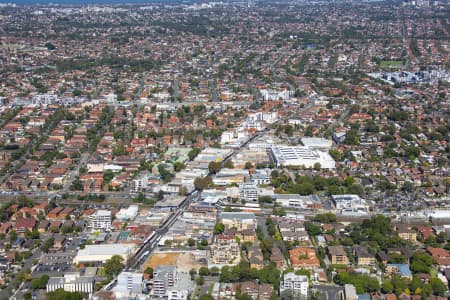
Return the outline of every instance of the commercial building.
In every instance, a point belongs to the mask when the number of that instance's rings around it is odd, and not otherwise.
[[[327,151],[332,147],[332,140],[322,138],[314,137],[303,137],[301,140],[302,144],[306,147],[308,147],[312,149],[317,149]]]
[[[139,209],[138,205],[131,205],[127,208],[124,208],[120,209],[118,213],[116,214],[116,218],[119,220],[133,220],[137,215]]]
[[[93,213],[90,217],[90,228],[93,230],[99,230],[110,231],[111,229],[111,224],[112,220],[111,211],[107,210],[97,210],[97,211]]]
[[[282,296],[288,294],[293,296],[292,299],[297,299],[303,296],[305,299],[308,295],[308,291],[309,285],[308,277],[303,275],[296,275],[293,271],[284,275],[284,280],[280,284],[280,295]]]
[[[251,174],[251,179],[254,184],[259,185],[266,185],[271,183],[270,178],[270,169],[264,169],[262,170],[256,170],[255,173]]]
[[[89,276],[81,276],[77,271],[72,273],[67,273],[62,277],[50,277],[46,287],[46,292],[52,292],[58,289],[62,289],[68,292],[79,292],[91,294],[94,292],[95,282],[95,277]]]
[[[216,175],[213,179],[213,181],[214,185],[223,186],[232,184],[236,184],[243,183],[248,175],[248,170],[222,168]]]
[[[310,209],[315,208],[321,204],[319,198],[315,195],[303,196],[296,194],[276,194],[275,196],[275,200],[276,204],[282,206],[282,207],[295,208],[299,209],[300,208],[306,209],[308,208]]]
[[[86,245],[84,249],[80,249],[72,262],[75,264],[87,262],[105,262],[113,256],[118,255],[122,257],[126,261],[134,253],[135,249],[135,244],[101,244],[97,245]]]
[[[332,195],[331,197],[334,204],[337,210],[340,210],[341,214],[346,215],[367,215],[368,209],[365,200],[361,198],[357,195],[351,194],[346,194],[342,195]]]
[[[299,167],[312,168],[319,165],[321,169],[335,169],[335,162],[328,152],[319,150],[312,149],[308,147],[302,146],[272,146],[269,150],[269,155],[272,161],[277,167],[290,166],[295,167]]]

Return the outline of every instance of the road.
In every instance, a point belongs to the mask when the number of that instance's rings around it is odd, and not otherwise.
[[[162,226],[156,230],[154,235],[148,240],[134,256],[134,257],[130,259],[131,263],[124,271],[140,271],[142,266],[158,245],[158,243],[161,239],[168,231],[179,218],[188,207],[193,202],[198,200],[200,196],[200,192],[193,192],[192,194],[188,195],[181,205],[179,209],[173,214],[169,218]],[[103,288],[105,290],[110,290],[114,286],[116,278]]]
[[[315,290],[320,292],[320,299],[323,300],[341,300],[341,296],[343,292],[343,287],[340,286],[327,284],[328,285],[322,284],[324,285],[314,285],[311,287]]]
[[[328,128],[329,131],[333,133],[336,126],[337,126],[343,122],[346,117],[347,117],[350,112],[350,110],[351,106],[349,105],[347,109],[341,114],[339,118],[332,123]]]
[[[16,170],[25,160],[25,159],[29,157],[34,146],[39,146],[40,143],[44,142],[44,140],[42,140],[38,137],[33,139],[26,145],[26,146],[24,154],[22,154],[20,158],[15,160],[11,163],[11,166],[4,176],[0,178],[0,184],[4,182],[4,180],[8,178],[13,174],[14,174]],[[43,136],[47,137],[58,124],[61,121],[58,119],[52,119],[46,128],[42,130],[42,128],[39,134],[41,137]]]
[[[81,158],[76,168],[70,172],[68,179],[65,182],[62,191],[61,191],[63,194],[68,192],[71,184],[79,174],[79,172],[80,168],[86,164],[91,156],[92,155],[88,152],[86,152],[81,155]]]
[[[209,79],[208,82],[209,87],[210,91],[210,97],[212,102],[220,102],[220,98],[218,93],[215,81],[213,79]]]

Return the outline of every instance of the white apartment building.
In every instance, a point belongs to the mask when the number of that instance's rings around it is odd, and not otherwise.
[[[110,210],[98,210],[95,212],[90,217],[90,226],[92,230],[99,230],[110,231],[111,229],[112,218]]]
[[[153,277],[153,284],[152,295],[161,296],[166,296],[169,290],[174,286],[177,279],[177,271],[176,267],[172,266],[168,266],[160,265],[154,270]]]
[[[255,183],[243,183],[239,185],[240,199],[244,200],[247,202],[258,202],[258,189]]]
[[[280,284],[280,294],[282,295],[286,293],[292,293],[294,299],[299,299],[302,297],[306,298],[308,296],[308,292],[309,284],[308,277],[303,275],[296,275],[295,273],[291,272],[284,275],[284,279]]]
[[[123,272],[118,275],[117,280],[117,284],[114,288],[113,290],[114,292],[118,292],[126,294],[141,294],[143,289],[143,274],[141,273],[127,272]]]

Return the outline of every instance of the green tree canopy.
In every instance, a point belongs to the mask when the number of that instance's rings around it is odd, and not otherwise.
[[[111,279],[119,274],[125,266],[123,257],[119,255],[115,255],[105,262],[104,267],[105,272],[110,279]]]

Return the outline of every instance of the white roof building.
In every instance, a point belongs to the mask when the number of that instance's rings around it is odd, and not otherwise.
[[[303,166],[307,168],[313,168],[316,163],[319,163],[322,169],[335,169],[335,162],[328,152],[319,150],[314,150],[308,147],[302,146],[274,146],[270,148],[269,153],[273,162],[275,163],[277,167],[286,166],[296,166],[298,167]]]
[[[94,292],[95,281],[95,277],[91,276],[82,276],[77,272],[73,272],[69,273],[65,273],[63,277],[50,277],[46,286],[47,292],[52,292],[58,289],[62,289],[69,292],[79,292],[91,294]]]
[[[130,205],[128,208],[124,208],[120,209],[118,213],[116,214],[116,218],[120,220],[129,220],[127,219],[133,220],[136,216],[138,212],[139,208],[138,205]]]
[[[135,249],[135,244],[100,244],[98,245],[86,245],[84,249],[80,249],[77,254],[73,260],[73,264],[76,264],[84,262],[105,262],[113,256],[118,255],[122,257],[126,261],[134,253]]]
[[[354,194],[345,194],[343,195],[333,195],[331,196],[337,210],[340,210],[341,214],[346,215],[368,215],[368,208],[365,200]]]
[[[301,140],[302,144],[306,147],[308,147],[312,149],[316,149],[329,150],[332,146],[332,140],[322,138],[314,137],[303,137]]]
[[[308,207],[308,205],[312,206],[314,204],[318,202],[319,201],[313,197],[315,196],[311,195],[307,196],[303,196],[296,194],[275,194],[275,202],[279,205],[283,207],[298,208],[302,208],[304,209]]]
[[[121,272],[117,278],[117,285],[113,289],[114,292],[125,296],[131,296],[137,294],[142,294],[143,287],[143,282],[144,278],[142,273],[126,272]]]

